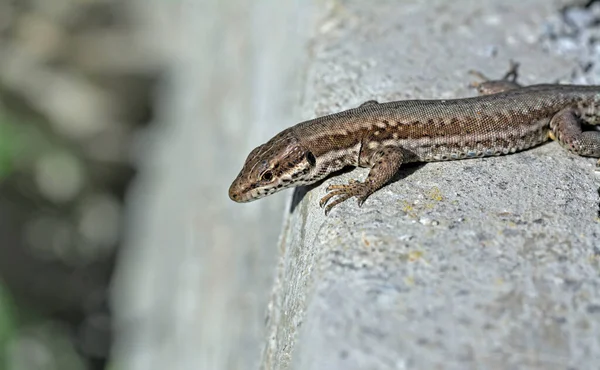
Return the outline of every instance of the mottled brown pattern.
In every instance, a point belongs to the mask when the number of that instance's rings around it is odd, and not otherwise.
[[[370,104],[336,114],[304,122],[294,127],[293,131],[301,141],[314,148],[315,152],[321,155],[329,150],[338,150],[355,144],[359,140],[376,138],[380,141],[392,139],[394,132],[398,140],[423,137],[438,138],[466,134],[497,134],[529,124],[536,117],[550,117],[555,113],[580,101],[589,101],[599,93],[597,86],[537,85],[509,91],[504,93],[473,98],[439,101],[417,100],[377,104]],[[376,129],[375,122],[386,124],[386,129]],[[381,132],[376,136],[371,134],[376,130]],[[389,125],[390,121],[397,122],[394,126]],[[324,135],[328,140],[323,140]]]
[[[291,186],[313,183],[346,166],[371,166],[371,172],[364,183],[335,186],[333,192],[339,197],[327,206],[327,210],[354,195],[361,202],[388,182],[402,163],[418,161],[441,161],[507,154],[527,149],[546,141],[550,130],[564,147],[581,155],[600,157],[600,131],[582,131],[581,118],[593,124],[600,122],[600,86],[552,85],[538,85],[522,87],[513,82],[486,86],[487,91],[509,90],[472,98],[443,100],[410,100],[385,103],[370,101],[353,109],[303,122],[284,131],[252,152],[230,190],[230,197],[237,201],[250,201]],[[269,182],[265,180],[264,172],[269,170],[273,177]],[[329,194],[324,200],[324,205],[333,197]]]

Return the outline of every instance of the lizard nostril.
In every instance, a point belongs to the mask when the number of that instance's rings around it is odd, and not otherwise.
[[[235,182],[234,182],[229,189],[228,194],[231,200],[236,201],[238,200],[239,196],[238,192],[235,189]]]

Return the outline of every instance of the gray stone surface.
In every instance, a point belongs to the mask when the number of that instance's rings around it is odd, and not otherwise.
[[[141,137],[135,155],[141,166],[140,174],[128,199],[129,216],[127,242],[119,259],[119,267],[114,282],[114,303],[116,322],[116,341],[113,352],[113,368],[130,370],[199,369],[250,369],[258,367],[265,330],[264,318],[275,274],[285,195],[281,194],[263,202],[240,206],[228,199],[227,190],[255,143],[289,125],[301,91],[300,83],[306,60],[305,43],[313,29],[313,1],[186,0],[182,1],[138,0],[139,17],[148,24],[143,33],[164,54],[169,70],[161,90],[157,94],[158,116],[147,135]]]
[[[284,227],[278,276],[267,322],[269,336],[262,360],[263,369],[597,369],[600,363],[600,261],[599,178],[594,175],[594,159],[577,157],[562,150],[556,142],[525,152],[502,157],[403,167],[401,179],[376,193],[359,209],[354,201],[344,202],[326,218],[317,204],[328,184],[343,183],[352,178],[364,179],[368,170],[360,169],[329,179],[315,189],[295,191],[293,207]],[[313,43],[302,119],[353,107],[372,98],[383,101],[411,98],[447,98],[474,95],[467,85],[472,80],[466,71],[475,68],[491,76],[501,76],[511,59],[521,62],[521,83],[568,81],[582,73],[577,46],[569,54],[549,50],[548,27],[565,1],[525,0],[519,2],[493,1],[379,1],[375,7],[370,1],[335,1],[328,18],[322,22],[318,39]]]

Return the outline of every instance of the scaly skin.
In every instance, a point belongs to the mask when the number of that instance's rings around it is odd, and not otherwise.
[[[353,109],[303,122],[285,130],[251,152],[239,174],[229,189],[229,197],[236,202],[246,202],[258,199],[286,188],[314,183],[347,166],[370,167],[369,174],[364,182],[353,181],[345,185],[330,185],[320,203],[327,213],[336,205],[352,197],[357,197],[359,206],[372,194],[390,181],[403,163],[439,161],[483,157],[514,153],[541,144],[550,138],[555,139],[568,150],[582,156],[600,157],[600,131],[582,131],[582,122],[595,125],[600,123],[600,86],[589,86],[546,84],[523,87],[516,83],[516,64],[501,80],[483,82],[476,85],[482,95],[478,97],[446,100],[410,100],[385,103],[369,101]]]

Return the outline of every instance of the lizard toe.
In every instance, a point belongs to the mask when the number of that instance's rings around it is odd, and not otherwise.
[[[361,207],[371,193],[372,193],[367,185],[367,184],[354,180],[350,180],[348,184],[344,185],[329,185],[326,190],[328,193],[323,197],[321,199],[319,203],[321,208],[326,207],[325,211],[326,215],[335,206],[353,197],[357,197],[358,206]],[[337,199],[333,200],[334,196]]]
[[[319,204],[321,208],[325,207],[325,212],[327,215],[333,207],[347,200],[352,197],[357,197],[359,202],[359,207],[366,199],[368,190],[364,184],[355,180],[351,180],[348,184],[342,185],[331,185],[326,188],[327,194],[321,198]]]

